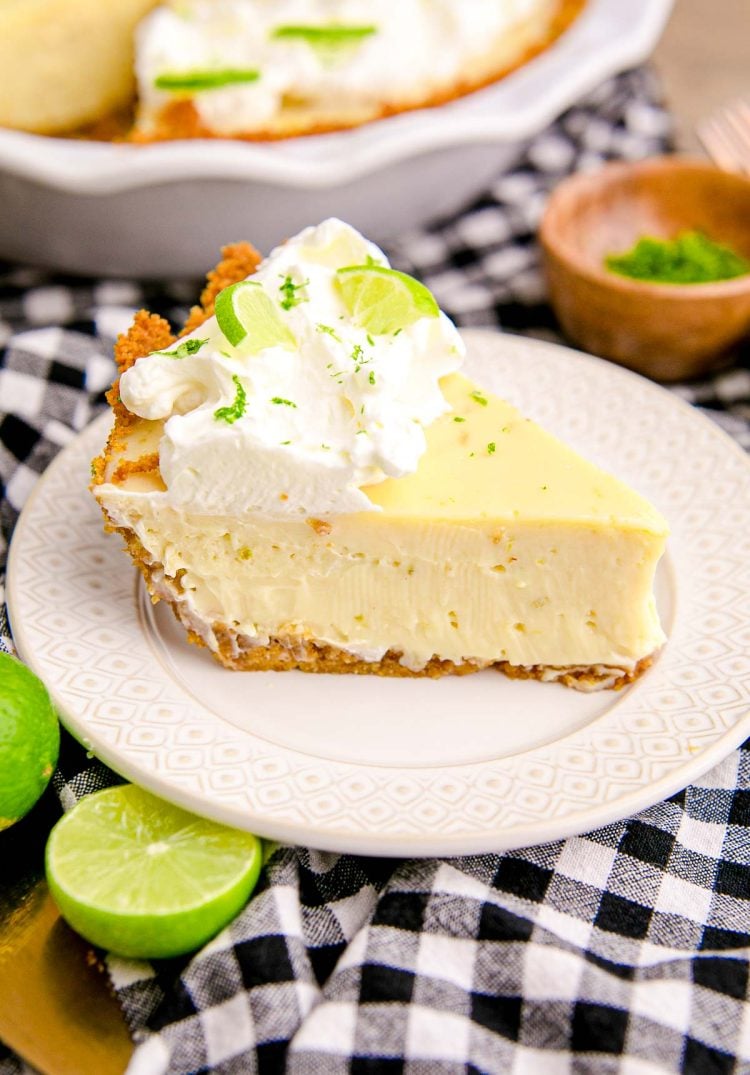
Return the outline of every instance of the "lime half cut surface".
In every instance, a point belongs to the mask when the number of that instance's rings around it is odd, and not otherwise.
[[[341,267],[337,272],[337,279],[344,304],[355,324],[375,335],[391,334],[405,328],[424,317],[438,318],[440,312],[437,302],[429,290],[414,278],[397,270],[375,265]]]
[[[215,302],[215,312],[219,328],[232,346],[239,346],[253,354],[274,346],[280,346],[293,350],[296,346],[295,337],[284,322],[278,309],[263,288],[258,282],[246,280],[231,285],[220,292]]]
[[[255,836],[198,817],[165,802],[132,784],[107,789],[85,797],[54,826],[46,848],[46,873],[51,893],[67,923],[89,942],[122,956],[137,958],[165,958],[192,952],[213,937],[242,909],[256,884],[262,861],[262,846]]]

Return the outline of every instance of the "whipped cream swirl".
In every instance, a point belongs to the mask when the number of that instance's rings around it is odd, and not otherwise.
[[[175,347],[143,357],[120,378],[122,403],[133,413],[148,420],[166,419],[160,446],[160,470],[168,491],[161,493],[173,506],[199,514],[298,517],[376,510],[361,487],[415,471],[426,446],[424,428],[448,409],[439,385],[440,377],[459,368],[465,349],[456,328],[445,315],[424,316],[394,333],[374,335],[353,323],[336,283],[336,269],[373,261],[387,267],[384,253],[346,224],[332,218],[301,233],[272,252],[251,279],[261,285],[297,344],[277,344],[251,354],[244,345],[230,346],[213,317]]]
[[[156,113],[175,96],[156,86],[161,74],[222,69],[258,71],[257,81],[188,92],[205,124],[218,134],[242,133],[268,127],[289,101],[326,111],[387,105],[400,107],[464,80],[473,60],[495,49],[498,41],[534,16],[544,28],[553,8],[551,0],[218,0],[216,0],[175,0],[152,11],[138,29],[136,55],[141,127],[147,130]],[[354,29],[355,35],[332,42],[298,34],[299,28],[336,27]]]

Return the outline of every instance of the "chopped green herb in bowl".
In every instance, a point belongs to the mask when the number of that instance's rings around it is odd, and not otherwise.
[[[620,275],[653,283],[674,284],[691,284],[708,283],[735,278],[750,273],[750,262],[729,247],[714,241],[699,231],[684,231],[671,241],[648,236],[641,237],[627,253],[609,255],[604,259],[607,269]]]
[[[656,379],[670,381],[690,379],[727,362],[733,349],[750,333],[750,178],[727,172],[703,161],[669,155],[628,163],[615,162],[593,172],[579,172],[565,179],[553,190],[539,229],[551,302],[567,337],[583,349],[621,363]]]

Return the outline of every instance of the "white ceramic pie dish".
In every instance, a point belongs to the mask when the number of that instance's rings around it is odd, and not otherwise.
[[[58,139],[0,130],[0,257],[82,273],[152,277],[201,275],[215,260],[219,244],[248,236],[264,251],[311,222],[335,214],[379,242],[462,206],[512,160],[518,143],[532,136],[600,81],[645,59],[656,43],[674,0],[590,0],[582,16],[550,49],[499,83],[441,107],[404,114],[343,132],[262,145],[220,140],[130,146]]]

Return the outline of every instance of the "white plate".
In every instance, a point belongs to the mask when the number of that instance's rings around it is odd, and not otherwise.
[[[590,0],[582,15],[552,47],[497,84],[441,107],[407,113],[344,132],[262,145],[228,140],[171,142],[148,146],[117,145],[49,138],[0,129],[0,258],[24,260],[97,275],[137,275],[151,277],[202,275],[214,261],[217,246],[247,235],[264,252],[311,222],[336,214],[379,242],[464,205],[510,162],[517,144],[532,136],[603,79],[648,57],[672,8],[672,0]]]
[[[15,639],[23,659],[45,680],[69,729],[114,769],[163,796],[199,813],[272,838],[328,849],[387,855],[448,855],[509,849],[584,831],[636,812],[679,789],[717,762],[750,733],[750,464],[741,451],[709,421],[672,395],[627,371],[554,345],[483,331],[466,332],[470,353],[467,372],[649,496],[671,521],[672,533],[658,580],[658,601],[669,640],[653,668],[625,692],[584,695],[556,685],[510,681],[493,671],[435,681],[226,671],[184,640],[167,610],[152,610],[115,537],[103,535],[100,511],[87,491],[90,459],[102,444],[108,417],[98,420],[52,463],[21,516],[10,552],[8,595]]]

